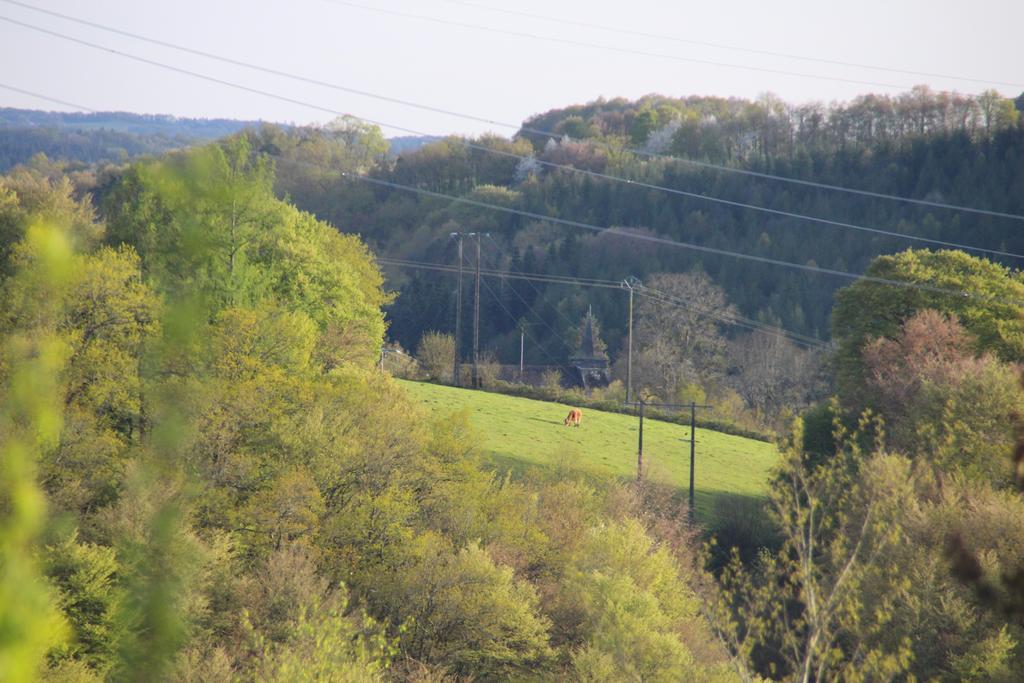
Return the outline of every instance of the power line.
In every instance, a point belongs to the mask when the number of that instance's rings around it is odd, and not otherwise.
[[[726,324],[743,328],[753,331],[761,331],[778,336],[782,336],[805,345],[827,346],[827,342],[810,336],[800,334],[745,317],[735,313],[723,314],[707,308],[702,308],[679,297],[641,285],[637,287],[637,293],[647,298],[660,303],[690,310],[700,316],[712,318]],[[557,334],[513,288],[517,296],[543,323],[553,334]],[[571,325],[575,324],[558,307],[550,307]],[[507,256],[491,235],[487,235],[501,254]],[[531,280],[527,278],[526,283],[541,297],[541,292],[534,286]],[[603,284],[615,284],[613,280],[605,280]],[[563,343],[569,348],[569,344],[563,339]]]
[[[498,251],[501,256],[508,258],[509,268],[519,272],[523,272],[522,270],[514,267],[512,261],[493,237],[488,233],[488,237]],[[547,302],[550,308],[571,326],[575,324],[564,312],[550,302]],[[540,317],[529,303],[513,288],[513,291],[520,300],[536,315]],[[533,290],[538,297],[542,296],[540,290],[535,286],[531,280],[526,280],[527,283]],[[557,336],[557,332],[549,325],[543,321],[550,331]],[[570,345],[563,338],[566,348],[570,348]]]
[[[482,268],[481,271],[482,275],[556,284],[584,287],[591,287],[611,289],[621,289],[621,284],[615,281],[586,280],[562,276],[519,273]],[[376,260],[382,264],[449,272],[457,272],[457,268],[451,265],[425,262],[391,257],[375,256]]]
[[[42,100],[47,101],[69,107],[86,111],[90,113],[99,113],[98,110],[92,109],[81,105],[20,88],[11,85],[0,83],[0,88],[2,88]]]
[[[795,60],[909,75],[1013,87],[1024,87],[1024,84],[977,78],[880,66],[769,50],[758,49],[741,46],[683,38],[676,36],[629,29],[576,20],[571,20],[533,13],[478,4],[461,0],[439,0],[452,4],[499,13],[573,26],[647,38],[766,56],[780,57]]]
[[[567,139],[611,150],[610,145],[597,140],[587,139],[576,139],[535,128],[468,114],[307,77],[219,55],[112,27],[14,0],[0,0],[7,3],[127,37],[214,60],[318,86],[473,121],[533,134],[556,140]],[[660,158],[701,168],[783,182],[832,191],[844,192],[866,197],[896,201],[931,207],[1023,221],[1024,215],[1016,214],[841,186],[809,180],[743,169],[672,155],[651,152],[626,146],[623,151],[650,158]],[[381,123],[376,124],[417,135],[426,135],[426,133]]]
[[[581,278],[551,275],[506,272],[488,269],[481,269],[483,274],[523,280],[529,283],[539,295],[539,290],[532,286],[533,281],[567,285],[620,289],[622,284],[618,281],[589,278]],[[724,322],[738,325],[753,329],[758,325],[763,331],[778,330],[795,341],[827,346],[822,340],[734,315],[731,319],[719,318]],[[396,258],[377,257],[378,261],[387,265],[434,270],[458,273],[458,268],[449,266]],[[98,111],[85,106],[1,83],[0,87],[41,99],[92,112]],[[667,303],[693,308],[680,300],[660,291],[643,287],[642,295]],[[569,344],[520,296],[513,290],[520,299],[568,348]],[[303,165],[313,165],[277,156],[280,161]],[[560,310],[552,306],[555,311],[571,322]],[[495,246],[501,250],[495,241]]]
[[[755,66],[675,55],[612,45],[538,34],[411,13],[392,9],[370,6],[346,0],[321,0],[321,2],[382,14],[438,24],[533,40],[639,56],[656,58],[685,63],[697,64],[814,79],[906,90],[910,89],[906,85],[884,82],[798,72],[789,70]]]
[[[828,343],[820,339],[761,322],[733,313],[720,313],[706,309],[701,309],[692,305],[677,297],[643,287],[637,287],[637,294],[648,298],[659,303],[688,309],[701,316],[712,318],[724,324],[746,329],[752,332],[756,331],[786,339],[802,346],[818,348],[827,348]]]
[[[481,280],[482,283],[485,288],[492,296],[504,312],[508,315],[510,319],[515,320],[516,318],[500,299],[500,298],[489,285],[486,280]],[[522,332],[535,346],[539,348],[552,363],[557,365],[560,363],[523,327]]]
[[[341,176],[359,181],[500,212],[527,217],[546,222],[584,229],[601,233],[618,234],[628,238],[772,265],[856,280],[862,280],[899,287],[974,299],[990,300],[969,292],[949,290],[931,285],[901,281],[793,262],[659,237],[610,227],[602,227],[586,223],[488,203],[433,191],[342,171]],[[327,108],[212,77],[115,50],[98,46],[94,44],[0,16],[0,20],[8,21],[92,47],[107,50],[139,61],[243,90],[327,111],[334,111]],[[292,160],[276,157],[287,162]]]
[[[1021,259],[1024,255],[919,236],[846,222],[805,215],[668,187],[520,155],[459,139],[459,143],[468,148],[521,161],[529,159],[543,166],[686,197],[779,216],[946,247]],[[4,2],[91,27],[175,50],[293,80],[434,112],[496,125],[558,140],[564,137],[539,129],[486,119],[307,77],[219,55],[108,26],[14,0],[0,0]],[[899,201],[919,205],[1023,221],[1024,215],[988,210],[846,187],[732,167],[668,155],[658,154],[635,148],[624,148],[628,152],[649,158],[661,158],[697,167],[832,191],[839,191],[872,198]],[[233,87],[338,115],[352,116],[347,113],[217,79],[95,44],[6,17],[0,18],[9,22],[81,44]],[[415,135],[425,136],[425,132],[362,117],[352,117],[368,123]],[[584,143],[607,149],[612,146],[596,140],[585,140]]]
[[[637,287],[637,293],[664,304],[690,310],[702,316],[714,318],[725,324],[768,333],[787,338],[796,343],[806,346],[828,347],[828,343],[819,339],[791,331],[781,327],[759,322],[736,314],[724,315],[695,306],[691,303],[657,290]],[[613,280],[599,280],[588,282],[566,277],[492,270],[482,270],[482,274],[493,277],[502,277],[582,287],[596,287],[612,289],[621,289],[621,283]],[[375,256],[376,260],[380,263],[399,267],[453,273],[457,273],[457,269],[450,265],[381,256]]]
[[[675,240],[609,227],[602,227],[578,221],[548,216],[528,211],[486,203],[464,197],[455,196],[375,178],[342,172],[343,176],[359,181],[423,195],[510,214],[523,216],[546,222],[575,227],[600,233],[617,234],[628,238],[744,260],[855,280],[862,280],[907,289],[913,289],[957,297],[988,301],[993,299],[964,291],[951,290],[927,284],[903,281],[821,267],[814,265],[798,263]],[[1024,305],[1024,302],[1013,300],[1014,305]]]

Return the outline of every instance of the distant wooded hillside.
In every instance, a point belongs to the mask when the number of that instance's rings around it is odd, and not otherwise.
[[[231,135],[247,128],[257,128],[267,123],[252,120],[182,118],[166,115],[153,115],[122,112],[56,112],[0,107],[0,173],[26,161],[36,154],[44,154],[52,160],[86,163],[117,162],[147,154],[154,155]],[[395,156],[414,151],[441,138],[430,136],[399,136],[387,140],[390,155]]]

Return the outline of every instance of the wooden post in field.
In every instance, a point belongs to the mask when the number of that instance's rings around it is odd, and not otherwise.
[[[645,403],[641,397],[639,400],[639,422],[638,445],[637,476],[637,482],[642,481],[643,463],[643,432],[644,410]]]
[[[691,410],[690,453],[689,490],[689,513],[692,522],[694,517],[695,495],[695,474],[694,470],[695,466],[695,413],[696,407],[695,402],[691,402],[690,407]]]
[[[453,362],[452,384],[455,386],[461,386],[459,374],[460,366],[461,327],[462,305],[463,273],[463,238],[462,234],[453,232],[450,237],[457,239],[458,251],[458,280],[456,294],[456,309],[455,332]]]

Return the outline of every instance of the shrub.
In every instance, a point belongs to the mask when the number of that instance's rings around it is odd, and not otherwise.
[[[746,496],[721,494],[715,497],[713,518],[715,522],[712,530],[715,540],[712,559],[713,564],[723,564],[728,560],[731,549],[736,548],[746,563],[755,558],[760,550],[766,548],[774,550],[779,544],[779,531],[768,515],[765,500]]]
[[[493,388],[497,386],[499,376],[501,368],[494,353],[489,351],[481,354],[477,364],[479,385],[484,388]]]
[[[427,332],[422,337],[416,354],[428,378],[434,381],[447,381],[452,379],[452,372],[455,356],[455,343],[452,335],[436,332]]]
[[[396,353],[389,353],[385,355],[383,363],[385,371],[396,377],[404,379],[417,379],[421,377],[421,372],[419,363],[416,358],[403,352],[399,348]]]
[[[561,371],[557,369],[550,369],[544,371],[541,376],[541,387],[545,390],[556,393],[561,392],[562,386],[561,388],[562,375]]]

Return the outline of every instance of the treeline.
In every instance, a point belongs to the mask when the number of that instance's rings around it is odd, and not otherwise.
[[[39,127],[69,129],[82,131],[93,130],[106,130],[141,135],[161,135],[172,138],[179,137],[202,140],[209,140],[233,134],[247,127],[257,126],[260,122],[228,119],[204,119],[155,114],[139,114],[127,112],[61,112],[7,108],[0,108],[0,128],[16,127],[20,128]]]
[[[878,257],[916,244],[900,238],[762,213],[701,199],[707,196],[927,238],[1024,254],[1024,238],[1012,220],[829,191],[698,167],[668,158],[633,154],[629,148],[667,140],[659,150],[701,160],[866,190],[1024,214],[1024,129],[1013,101],[993,96],[954,97],[920,88],[898,97],[871,96],[821,109],[819,132],[813,134],[801,109],[767,97],[757,101],[649,97],[637,102],[617,100],[558,110],[528,121],[514,140],[487,134],[468,142],[452,137],[389,161],[377,152],[379,133],[348,120],[334,132],[261,130],[250,134],[253,145],[278,159],[277,191],[344,230],[358,233],[381,255],[455,265],[456,251],[450,232],[483,232],[482,261],[485,268],[614,280],[635,276],[647,280],[665,273],[703,272],[726,296],[715,312],[730,306],[739,315],[827,342],[834,293],[850,280],[631,239],[630,232],[856,274]],[[624,292],[486,277],[482,291],[481,338],[485,349],[507,364],[518,360],[520,329],[527,324],[526,363],[560,365],[573,353],[572,338],[581,315],[591,306],[602,325],[611,361],[620,362],[626,334],[627,300]],[[389,280],[400,295],[389,309],[389,337],[407,349],[414,350],[425,332],[454,330],[455,282],[452,274],[388,267]],[[363,173],[384,181],[618,230],[600,234],[352,180],[339,172]],[[689,380],[711,393],[730,382],[747,387],[736,360],[749,350],[744,328],[716,323],[717,332],[735,346],[711,377],[691,374]],[[694,196],[680,196],[546,166],[538,162],[571,166],[682,190]],[[689,148],[687,121],[699,120],[698,139],[730,152],[712,154]],[[798,408],[813,386],[823,386],[814,379],[799,389],[787,391],[786,403]],[[462,319],[472,319],[472,295],[467,287]],[[466,267],[475,264],[475,244],[467,242]],[[788,353],[790,368],[809,366]],[[556,141],[526,129],[552,130]],[[888,117],[888,123],[867,123],[873,116]],[[653,338],[639,342],[653,350]],[[466,334],[462,354],[470,352]]]
[[[738,98],[700,97],[673,98],[657,95],[646,96],[635,102],[620,98],[553,110],[527,119],[519,133],[540,148],[547,144],[552,134],[577,139],[614,139],[657,153],[669,153],[720,163],[771,163],[774,159],[824,151],[833,152],[875,146],[904,146],[923,136],[963,134],[976,141],[987,139],[1000,130],[1016,127],[1024,107],[1024,94],[1011,101],[993,90],[974,96],[916,86],[910,91],[896,96],[872,94],[860,96],[849,102],[825,104],[819,102],[797,105],[787,103],[768,93],[753,101]]]
[[[159,115],[144,115],[119,112],[84,113],[50,112],[5,108],[0,108],[0,172],[4,172],[41,154],[53,160],[75,164],[119,163],[142,155],[157,155],[229,135],[258,123],[220,119],[190,119]]]
[[[186,138],[171,138],[160,135],[143,136],[111,130],[78,131],[53,128],[13,128],[0,128],[0,173],[19,165],[29,163],[41,155],[51,159],[68,160],[84,165],[123,162],[135,157],[146,155],[155,155],[194,144],[195,140]]]
[[[1024,243],[1013,221],[821,190],[695,167],[667,159],[635,156],[621,148],[641,111],[655,111],[649,103],[614,102],[550,113],[529,125],[564,132],[560,123],[586,114],[594,129],[586,134],[601,143],[541,140],[524,133],[513,141],[489,135],[473,140],[472,150],[453,137],[368,170],[383,180],[596,225],[645,231],[680,241],[850,272],[861,272],[875,256],[912,246],[900,238],[849,230],[659,192],[530,163],[533,159],[593,170],[714,197],[919,236],[1020,253]],[[301,205],[344,229],[357,232],[384,255],[454,263],[449,232],[484,230],[497,242],[484,253],[489,266],[520,267],[537,272],[610,279],[700,268],[711,276],[744,315],[780,324],[798,333],[827,338],[832,295],[844,280],[690,251],[650,245],[454,204],[393,189],[356,185],[338,176],[345,163],[313,173],[294,160],[316,162],[331,147],[359,148],[351,139],[341,144],[329,137],[314,143],[306,135],[291,141],[265,130],[254,144],[293,161],[280,165],[280,188]],[[733,161],[740,167],[868,190],[1015,213],[1024,213],[1024,131],[1011,101],[1002,99],[992,106],[1005,114],[986,136],[944,127],[904,125],[894,143],[876,140],[857,145],[823,145],[797,148],[757,142],[769,155],[745,154]],[[413,347],[425,330],[451,324],[451,284],[432,274],[418,276],[405,298],[414,317],[394,315],[393,335],[406,347]],[[567,305],[576,319],[590,302],[605,326],[612,355],[620,348],[624,318],[620,295],[572,292],[573,303],[564,304],[568,291],[547,285],[514,284],[515,292],[550,315],[550,306]],[[483,320],[485,338],[502,353],[517,322],[491,302]],[[755,116],[734,118],[738,138],[754,140],[763,131]],[[606,108],[622,115],[622,125],[598,126]],[[763,103],[736,101],[734,107],[773,116]],[[557,338],[543,325],[535,333],[544,344],[559,345]],[[564,338],[569,325],[558,316],[550,322]],[[523,315],[524,307],[511,295],[512,318]],[[528,158],[526,162],[485,152],[480,147]],[[399,287],[410,273],[394,274]],[[663,116],[682,116],[678,107]],[[532,363],[546,362],[534,352]],[[928,95],[929,103],[946,96]]]

